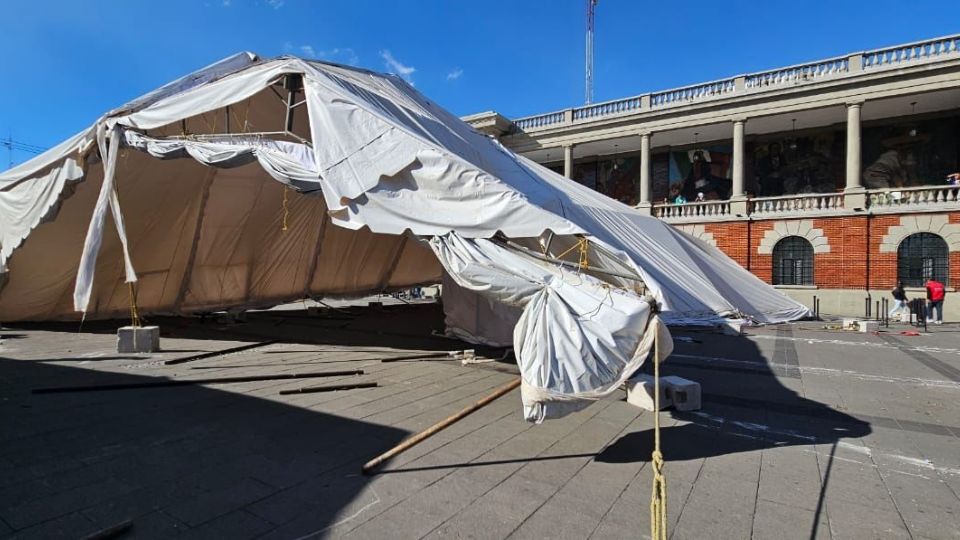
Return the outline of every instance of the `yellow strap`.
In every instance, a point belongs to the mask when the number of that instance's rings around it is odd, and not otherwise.
[[[283,208],[282,227],[282,231],[286,232],[288,229],[288,218],[289,214],[288,203],[288,195],[289,185],[284,187],[283,195],[282,210]]]
[[[651,540],[667,540],[667,510],[666,479],[663,473],[664,460],[660,448],[660,420],[659,416],[660,388],[659,365],[660,361],[659,340],[659,328],[654,327],[655,334],[654,342],[654,449],[652,455],[653,481],[650,508]]]
[[[556,257],[557,259],[561,259],[575,249],[579,249],[579,266],[581,270],[589,268],[589,260],[588,255],[589,245],[588,240],[584,237],[580,237],[577,243],[566,250]]]
[[[134,282],[128,282],[129,295],[131,319],[131,326],[137,328],[141,326],[138,309]],[[116,182],[114,182],[113,191],[119,206],[119,193]],[[125,151],[121,153],[121,158],[125,161],[127,156]]]
[[[137,328],[141,326],[138,311],[134,282],[128,282],[129,290],[130,303],[131,321],[131,326]]]

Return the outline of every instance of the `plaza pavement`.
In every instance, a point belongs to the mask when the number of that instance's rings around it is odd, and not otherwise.
[[[516,366],[499,362],[464,366],[448,360],[381,362],[382,358],[463,348],[467,345],[430,334],[442,326],[442,313],[434,304],[400,305],[374,309],[344,306],[313,318],[300,311],[252,313],[240,324],[213,319],[160,318],[163,353],[148,355],[116,354],[115,322],[8,325],[0,334],[0,538],[80,538],[131,519],[130,538],[642,538],[648,536],[652,416],[624,402],[621,391],[569,417],[535,426],[522,421],[517,390],[396,458],[374,476],[361,476],[359,465],[408,436],[444,418],[515,378]],[[702,411],[663,415],[670,535],[674,538],[960,538],[960,326],[946,325],[919,336],[902,335],[903,325],[875,335],[827,331],[820,322],[799,323],[750,329],[740,338],[692,329],[674,329],[676,349],[663,371],[701,382],[705,397]],[[31,394],[31,388],[341,370],[364,369],[364,375],[324,379],[284,380],[58,394]],[[281,396],[278,391],[307,386],[376,380],[378,388]],[[171,365],[163,361],[279,339],[241,352]]]

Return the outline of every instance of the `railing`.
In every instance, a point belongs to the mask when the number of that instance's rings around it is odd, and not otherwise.
[[[960,186],[940,185],[938,186],[927,186],[904,188],[894,188],[879,190],[870,190],[868,197],[868,201],[871,211],[900,211],[912,209],[924,209],[948,206],[958,206],[958,193],[960,193]]]
[[[587,120],[610,117],[626,113],[667,108],[710,100],[715,98],[750,94],[820,81],[833,77],[845,76],[867,70],[874,71],[899,68],[912,64],[960,58],[960,34],[822,60],[694,85],[687,86],[554,112],[520,118],[512,122],[521,131],[533,130]]]
[[[548,113],[514,120],[514,124],[521,130],[527,130],[533,128],[538,128],[561,123],[565,121],[565,113],[561,111],[559,112]]]
[[[752,216],[759,217],[786,215],[797,213],[826,213],[843,211],[844,194],[834,193],[826,194],[810,194],[755,198],[749,200],[748,211]]]
[[[949,55],[955,56],[960,55],[960,35],[951,36],[869,51],[863,53],[862,62],[863,69],[875,69],[883,67],[898,67],[908,63],[934,59],[940,59]]]
[[[849,72],[849,57],[838,57],[820,61],[792,66],[759,73],[745,75],[745,89],[754,90],[806,83]]]
[[[667,220],[680,219],[706,219],[721,218],[730,214],[730,201],[709,201],[707,202],[699,202],[679,204],[660,204],[654,206],[654,216]]]
[[[589,105],[573,109],[572,118],[574,120],[612,115],[641,109],[642,99],[640,96],[636,96],[627,98]]]
[[[735,92],[735,78],[721,80],[669,90],[650,94],[650,104],[651,108],[655,108],[667,106],[683,104],[721,96]]]

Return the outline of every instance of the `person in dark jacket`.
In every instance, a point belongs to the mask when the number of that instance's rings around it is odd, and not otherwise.
[[[899,315],[902,321],[902,314],[907,308],[907,296],[902,281],[898,281],[897,286],[891,291],[894,299],[894,304],[888,315],[892,319],[895,315]]]

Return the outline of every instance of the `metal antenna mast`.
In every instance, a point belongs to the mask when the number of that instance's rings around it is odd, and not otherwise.
[[[594,13],[598,0],[586,0],[586,36],[585,59],[585,104],[591,104],[593,99],[593,83],[594,35]]]
[[[2,141],[3,146],[6,146],[8,153],[8,168],[13,168],[13,145],[12,136],[8,134],[8,138],[4,141]]]

